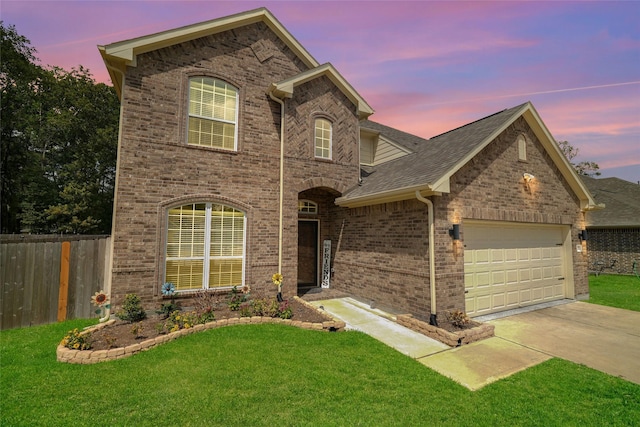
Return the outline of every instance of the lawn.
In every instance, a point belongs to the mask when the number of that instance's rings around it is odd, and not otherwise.
[[[635,276],[611,275],[602,274],[598,276],[592,275],[589,276],[590,295],[588,302],[596,304],[621,308],[636,311],[640,311],[640,279]]]
[[[79,320],[62,323],[0,332],[0,426],[145,426],[178,425],[183,426],[407,426],[584,425],[640,425],[640,386],[570,362],[554,359],[476,391],[472,392],[362,333],[354,332],[328,333],[272,324],[231,326],[190,335],[126,359],[94,365],[70,365],[56,362],[55,347],[67,330],[88,325],[96,321]]]

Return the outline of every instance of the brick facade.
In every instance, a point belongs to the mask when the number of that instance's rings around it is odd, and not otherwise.
[[[280,159],[280,105],[269,98],[267,92],[270,84],[290,77],[306,70],[305,65],[265,24],[261,22],[142,54],[137,57],[137,66],[128,68],[122,93],[122,115],[116,190],[113,244],[112,298],[117,306],[126,293],[137,293],[148,307],[157,308],[161,300],[160,287],[163,281],[166,213],[168,208],[182,204],[205,201],[223,203],[245,212],[247,222],[245,283],[257,290],[272,291],[271,276],[278,268],[279,177]],[[297,243],[297,203],[300,192],[319,187],[334,197],[357,183],[359,175],[358,156],[358,120],[355,106],[327,78],[321,77],[297,87],[292,99],[285,100],[285,134],[284,239],[283,270],[286,295],[295,294]],[[238,151],[233,152],[186,145],[188,79],[192,76],[207,76],[221,79],[239,88]],[[313,153],[313,118],[319,115],[333,121],[334,156],[332,161],[315,160]],[[255,46],[270,46],[268,56]]]
[[[445,311],[465,308],[464,289],[464,220],[504,221],[521,223],[565,225],[571,234],[572,248],[567,248],[573,269],[573,279],[567,280],[574,289],[567,290],[568,297],[581,297],[588,293],[586,252],[577,253],[574,247],[580,243],[578,235],[583,219],[578,200],[524,119],[520,117],[482,151],[451,177],[451,193],[433,197],[435,221],[435,245],[436,295],[438,316],[442,318]],[[335,273],[335,286],[361,297],[411,314],[420,319],[428,319],[430,311],[428,252],[427,207],[416,200],[412,200],[353,209],[343,213],[340,219],[342,231],[334,263]],[[527,162],[519,161],[517,138],[522,133],[528,136]],[[461,240],[457,242],[452,240],[448,233],[452,223],[461,223]],[[525,171],[537,177],[530,187],[525,186],[522,176]]]
[[[587,244],[589,264],[589,270],[596,272],[628,274],[634,274],[633,269],[634,260],[637,263],[636,268],[640,272],[640,228],[628,228],[588,228],[588,239]]]

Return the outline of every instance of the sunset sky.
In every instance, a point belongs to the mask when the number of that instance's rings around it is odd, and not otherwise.
[[[43,65],[53,65],[68,69],[81,65],[89,69],[97,81],[111,84],[97,46],[266,6],[276,17],[320,63],[331,62],[376,111],[372,120],[427,138],[512,106],[531,100],[556,140],[567,140],[581,151],[577,160],[595,161],[600,165],[603,177],[615,176],[634,182],[640,181],[640,2],[550,2],[322,1],[62,1],[0,0],[0,16],[6,26],[15,25],[17,32],[29,39]]]

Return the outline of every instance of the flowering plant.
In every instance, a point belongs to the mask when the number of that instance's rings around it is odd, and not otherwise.
[[[91,336],[89,332],[82,333],[76,328],[69,331],[63,339],[60,344],[70,349],[79,350],[87,350],[91,348]]]

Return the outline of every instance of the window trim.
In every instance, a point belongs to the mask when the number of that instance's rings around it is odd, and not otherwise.
[[[176,294],[186,294],[201,291],[208,291],[227,290],[231,289],[235,286],[244,286],[246,281],[248,213],[247,209],[232,205],[225,201],[218,201],[214,199],[201,200],[183,199],[181,200],[174,200],[174,203],[164,206],[163,210],[165,219],[164,224],[163,236],[164,242],[162,256],[162,283],[167,282],[167,261],[171,259],[178,260],[202,260],[203,264],[202,281],[202,287],[180,290],[176,290]],[[183,206],[196,205],[198,204],[205,204],[205,219],[204,236],[208,236],[204,242],[203,256],[192,257],[168,257],[167,252],[169,241],[169,211]],[[211,256],[211,237],[212,205],[219,205],[225,208],[230,208],[243,213],[243,220],[242,255],[218,256]],[[241,268],[242,279],[240,285],[223,286],[213,287],[209,286],[210,274],[210,262],[213,260],[231,260],[234,259],[242,259]]]
[[[189,73],[186,77],[186,99],[185,108],[186,112],[184,120],[184,128],[185,146],[201,148],[212,150],[218,150],[226,152],[237,152],[239,149],[239,132],[240,128],[239,124],[240,110],[240,89],[236,84],[232,83],[227,79],[205,74]],[[221,82],[229,86],[235,90],[236,100],[236,104],[234,121],[198,115],[190,113],[191,93],[191,82],[196,79],[209,79]],[[211,146],[189,143],[189,122],[191,117],[206,120],[213,122],[228,124],[234,124],[234,145],[232,149],[219,146]]]
[[[317,215],[319,212],[318,203],[308,199],[299,199],[298,202],[298,214],[303,215]],[[314,208],[310,211],[309,208]],[[302,202],[303,206],[300,206]],[[303,209],[307,208],[307,210]]]
[[[520,133],[517,137],[516,139],[518,154],[518,161],[521,162],[527,162],[527,153],[528,139],[524,133]]]
[[[313,117],[313,154],[315,159],[329,161],[333,160],[333,133],[334,121],[328,117],[322,115],[318,115]],[[318,139],[317,132],[317,123],[321,120],[329,124],[330,128],[329,129],[330,133],[329,138],[328,157],[320,156],[317,155],[318,144],[317,143]],[[324,147],[320,147],[324,151]]]

